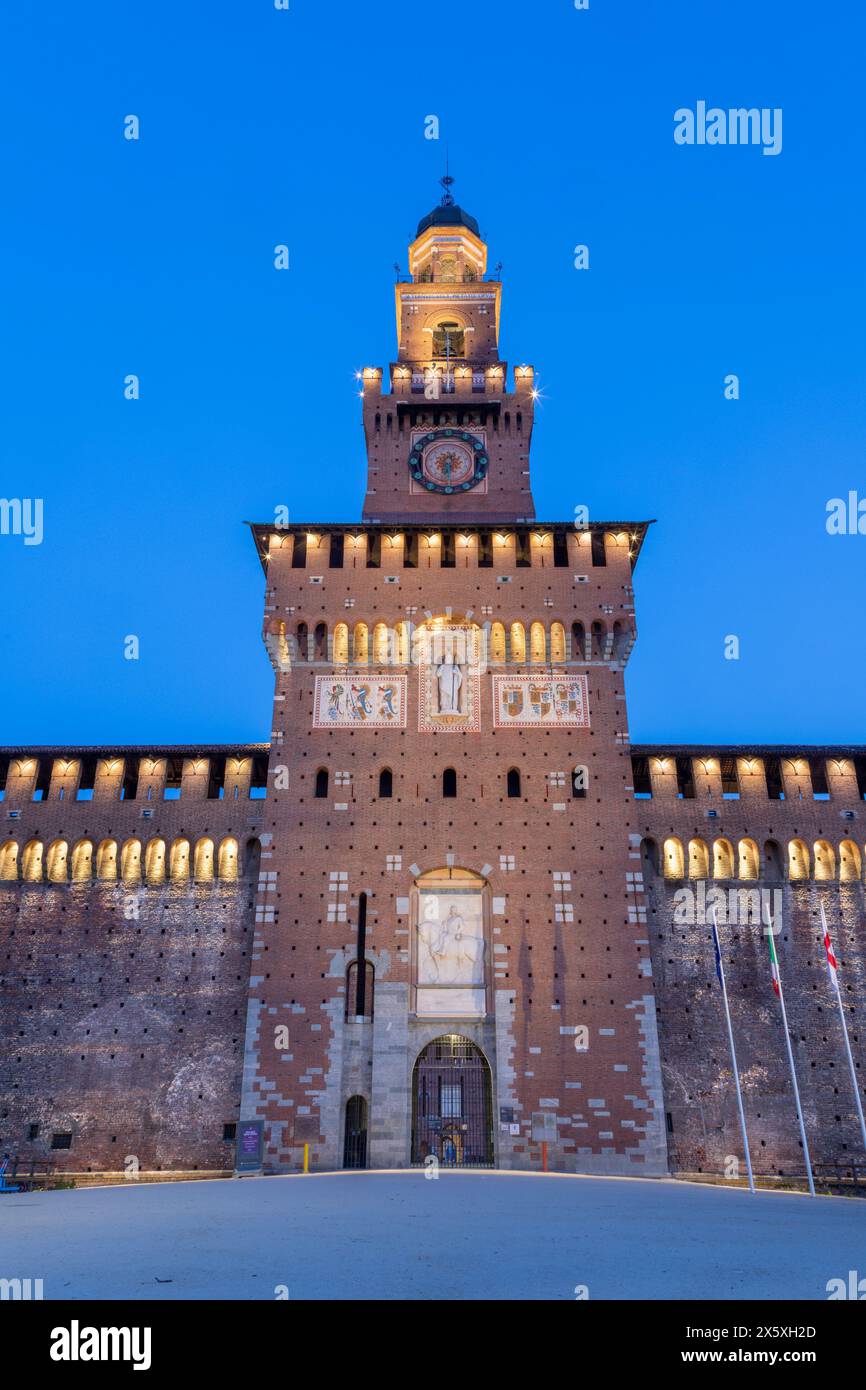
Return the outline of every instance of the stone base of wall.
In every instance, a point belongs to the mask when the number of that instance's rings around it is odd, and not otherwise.
[[[829,981],[821,930],[820,907],[823,901],[836,951],[851,1046],[863,1096],[866,1083],[866,1034],[859,1005],[866,989],[865,891],[860,884],[759,883],[734,886],[779,891],[781,930],[775,939],[808,1141],[814,1166],[865,1162],[836,998]],[[682,922],[676,894],[684,886],[658,879],[649,887],[650,925],[671,1167],[677,1175],[700,1174],[719,1180],[746,1172],[722,997],[716,975],[710,925]],[[779,1003],[771,985],[767,939],[761,924],[741,918],[738,922],[720,922],[719,929],[753,1168],[760,1176],[803,1180],[805,1169]]]

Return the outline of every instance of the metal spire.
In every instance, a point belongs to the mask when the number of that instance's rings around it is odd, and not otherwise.
[[[454,198],[450,191],[451,187],[455,180],[450,176],[449,169],[448,151],[446,146],[446,174],[440,179],[440,183],[445,190],[441,202],[442,206],[450,206],[454,204]]]

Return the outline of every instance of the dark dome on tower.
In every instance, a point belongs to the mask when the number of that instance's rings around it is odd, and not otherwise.
[[[451,190],[454,180],[447,171],[445,175],[440,181],[445,191],[440,204],[418,223],[416,238],[421,236],[428,228],[435,226],[464,226],[481,240],[479,225],[475,219],[455,203]]]
[[[477,220],[456,204],[443,202],[435,208],[419,222],[416,237],[422,235],[430,226],[464,226],[480,239],[480,230]]]

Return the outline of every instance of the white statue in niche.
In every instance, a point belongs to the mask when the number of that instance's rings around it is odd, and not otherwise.
[[[453,656],[448,656],[437,668],[436,673],[438,685],[438,714],[460,714],[460,690],[462,686],[464,677],[460,666],[453,662]]]

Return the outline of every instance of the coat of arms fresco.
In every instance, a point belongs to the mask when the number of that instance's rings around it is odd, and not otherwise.
[[[342,672],[335,675],[316,677],[313,728],[404,728],[406,724],[406,699],[407,679],[406,675],[386,676]]]
[[[586,676],[567,673],[546,672],[536,675],[525,674],[492,676],[494,727],[536,727],[542,725],[555,725],[588,728],[590,724],[588,705],[588,684]]]

